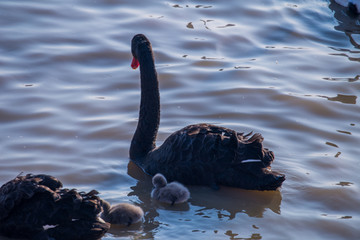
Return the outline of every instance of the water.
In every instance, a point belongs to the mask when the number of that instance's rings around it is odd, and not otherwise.
[[[0,165],[0,182],[4,183],[22,172],[45,173],[58,177],[66,187],[87,191],[97,188],[103,198],[113,203],[128,202],[141,206],[145,213],[144,223],[126,228],[113,227],[104,239],[356,239],[360,234],[359,144],[360,130],[359,99],[360,81],[360,21],[347,17],[345,8],[324,0],[183,1],[85,0],[43,1],[1,0],[0,5]],[[284,174],[288,177],[280,191],[270,192],[249,191],[224,187],[217,191],[197,186],[190,187],[192,197],[188,204],[171,207],[150,200],[151,182],[128,158],[129,144],[137,122],[139,103],[139,72],[131,69],[130,39],[137,33],[144,33],[152,41],[160,80],[161,98],[161,125],[159,130],[158,145],[174,131],[193,123],[204,122],[216,124],[246,132],[261,132],[265,139],[264,145],[274,151],[276,158],[272,168]]]

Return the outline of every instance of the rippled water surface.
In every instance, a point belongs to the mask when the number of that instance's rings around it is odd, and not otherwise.
[[[46,173],[58,177],[66,187],[87,191],[97,189],[103,198],[113,203],[128,202],[141,206],[145,213],[144,223],[127,228],[115,227],[102,239],[353,239],[357,239],[360,234],[360,152],[359,148],[360,126],[360,20],[347,17],[346,10],[332,1],[320,0],[263,0],[241,1],[198,0],[194,1],[81,0],[43,1],[1,0],[0,5],[0,178],[1,184],[13,178],[21,172]],[[171,207],[150,200],[151,180],[129,161],[128,152],[130,141],[136,126],[139,106],[139,72],[131,69],[130,39],[137,33],[145,33],[152,42],[160,81],[161,97],[161,125],[159,130],[158,145],[174,131],[193,123],[204,122],[216,124],[246,132],[260,132],[265,138],[264,145],[275,152],[276,159],[272,166],[274,170],[286,174],[287,178],[280,190],[271,192],[248,191],[223,187],[218,192],[205,187],[190,186],[191,196],[189,203]]]

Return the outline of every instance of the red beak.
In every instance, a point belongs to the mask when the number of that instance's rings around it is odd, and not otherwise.
[[[131,63],[131,67],[134,69],[137,69],[139,66],[140,65],[137,59],[134,57]]]

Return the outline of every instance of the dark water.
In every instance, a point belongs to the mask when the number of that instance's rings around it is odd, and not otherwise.
[[[1,0],[0,5],[0,182],[4,183],[22,172],[45,173],[58,177],[66,186],[86,191],[96,188],[110,203],[129,202],[141,206],[145,213],[144,223],[128,228],[113,227],[103,239],[351,239],[359,238],[360,215],[359,160],[360,114],[359,98],[360,82],[360,20],[347,17],[345,8],[324,0],[182,1],[145,1],[87,0],[41,1]],[[222,125],[240,131],[261,132],[265,139],[264,145],[274,151],[276,158],[272,168],[287,175],[281,191],[269,192],[248,191],[223,187],[219,192],[203,187],[190,187],[192,197],[188,204],[171,207],[150,201],[151,179],[129,162],[128,147],[137,122],[139,103],[139,72],[131,69],[130,39],[137,33],[144,33],[152,41],[161,88],[161,125],[159,130],[158,145],[174,131],[193,123],[204,122]]]

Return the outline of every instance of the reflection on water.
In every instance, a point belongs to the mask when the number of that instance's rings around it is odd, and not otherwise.
[[[354,82],[359,80],[360,79],[360,75],[358,75],[353,78],[323,78],[324,80],[337,81],[343,81]]]
[[[344,11],[345,8],[334,2],[336,1],[331,0],[331,2],[329,6],[332,11],[334,11],[334,16],[338,21],[338,25],[334,27],[337,30],[343,32],[348,37],[349,41],[356,49],[360,49],[360,22],[358,16],[349,16],[349,14],[345,9]],[[339,49],[339,51],[344,53],[338,54],[341,55],[345,56],[351,61],[356,61],[360,62],[360,58],[358,57],[353,57],[358,55],[360,52],[358,51],[353,51],[346,49]]]
[[[356,102],[357,96],[350,96],[341,94],[337,94],[337,96],[335,97],[330,97],[322,96],[322,97],[327,99],[331,101],[337,101],[341,102],[345,104],[356,104]]]
[[[333,101],[339,101],[346,104],[356,104],[356,102],[357,96],[350,96],[339,94],[338,93],[336,97],[327,97],[328,100]]]
[[[95,188],[111,203],[128,202],[141,206],[145,213],[144,223],[129,228],[115,227],[102,239],[296,239],[358,239],[360,223],[359,153],[360,124],[359,93],[360,25],[359,18],[349,17],[344,8],[329,0],[302,1],[298,0],[208,1],[114,1],[110,0],[98,1],[73,0],[38,2],[0,0],[0,166],[0,181],[4,183],[21,172],[46,173],[58,177],[65,185],[88,191]],[[139,73],[131,69],[130,39],[137,33],[145,33],[152,42],[160,81],[161,99],[161,123],[159,131],[158,146],[173,132],[189,124],[204,122],[221,125],[243,132],[259,132],[265,137],[264,145],[275,152],[274,170],[285,173],[287,178],[282,188],[275,192],[247,191],[223,187],[218,191],[199,186],[189,186],[192,197],[188,203],[176,206],[160,204],[150,199],[151,180],[128,160],[128,149],[132,135],[136,127],[139,107]]]
[[[334,16],[338,21],[338,25],[335,26],[335,29],[343,32],[347,34],[347,33],[352,34],[360,34],[360,24],[359,17],[357,16],[352,16],[347,12],[345,8],[338,4],[336,4],[334,0],[331,0],[329,6],[330,9],[334,12]],[[358,46],[353,46],[356,47]]]
[[[266,209],[269,209],[275,213],[280,214],[281,193],[277,191],[269,192],[245,191],[230,189],[223,187],[220,191],[216,192],[212,192],[207,189],[193,189],[197,194],[192,194],[191,204],[198,206],[203,208],[199,212],[205,211],[209,209],[216,210],[218,211],[218,218],[220,219],[224,218],[229,220],[234,219],[237,213],[244,213],[251,217],[262,217]]]
[[[237,214],[242,214],[244,213],[250,217],[262,218],[267,208],[275,213],[280,215],[281,195],[280,191],[253,191],[229,188],[223,186],[217,191],[213,190],[208,187],[200,186],[188,186],[191,193],[191,198],[188,203],[181,204],[173,206],[157,202],[151,199],[150,194],[152,188],[151,177],[144,174],[133,162],[129,161],[128,170],[129,175],[138,180],[135,186],[132,186],[128,196],[135,196],[142,202],[138,205],[147,210],[143,228],[147,234],[142,237],[149,238],[156,237],[150,234],[163,224],[155,219],[160,216],[159,211],[177,212],[181,213],[190,211],[195,215],[205,220],[213,217],[213,215],[220,220],[233,220]],[[132,230],[131,229],[111,229],[113,234],[120,236]],[[185,221],[192,221],[190,218]],[[138,229],[137,225],[134,229]]]
[[[201,212],[210,209],[217,210],[219,219],[224,218],[233,219],[237,213],[245,213],[251,217],[263,217],[264,209],[270,209],[275,213],[280,214],[281,194],[279,191],[250,191],[230,188],[222,186],[219,191],[214,191],[207,187],[197,186],[190,186],[191,196],[191,205],[201,207],[197,212],[198,216],[202,214]],[[142,202],[142,204],[152,204],[149,193],[152,189],[152,185],[147,176],[137,177],[137,174],[144,174],[131,162],[129,162],[128,170],[128,174],[138,180],[137,185],[131,187],[132,190],[129,194],[129,196],[137,196]],[[160,208],[175,211],[188,211],[189,207],[188,204],[182,204],[173,206],[157,203],[159,204],[155,204],[156,208]],[[157,216],[159,214],[150,214],[153,216]],[[144,208],[148,208],[145,205]]]

